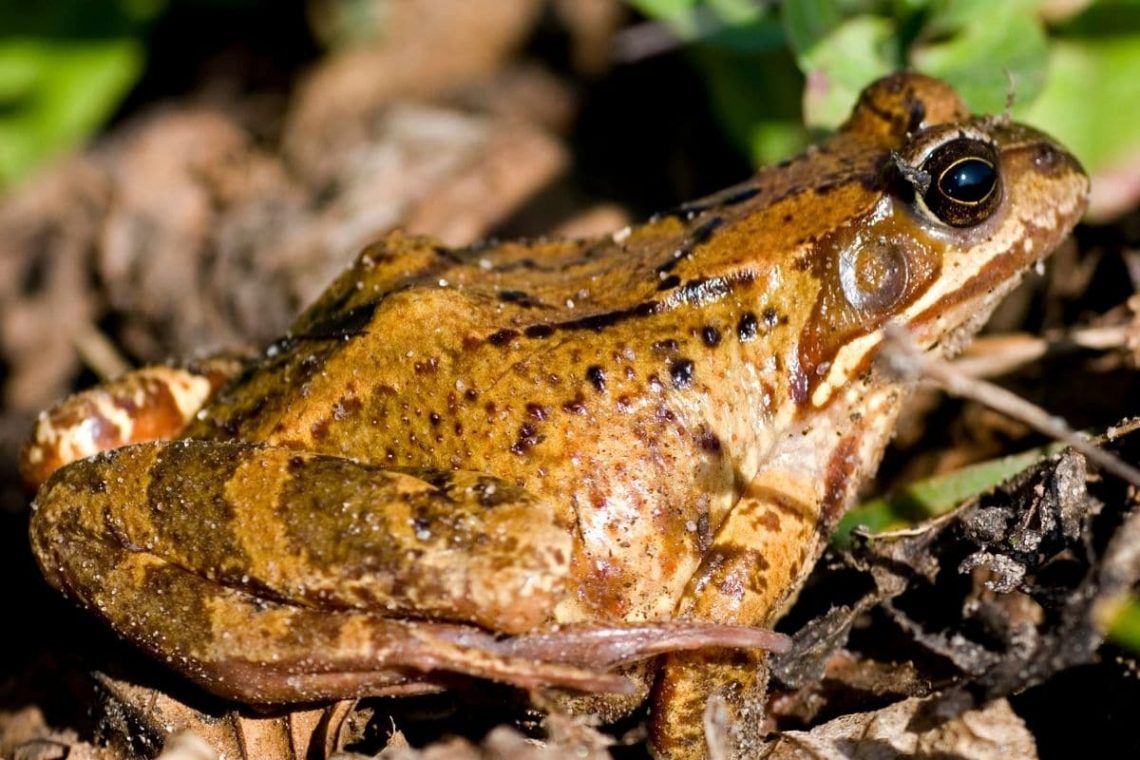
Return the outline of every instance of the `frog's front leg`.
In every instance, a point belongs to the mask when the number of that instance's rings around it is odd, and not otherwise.
[[[693,577],[678,611],[684,617],[740,624],[769,625],[774,622],[795,586],[802,569],[813,559],[817,542],[817,512],[814,505],[801,499],[794,483],[772,484],[769,478],[757,478],[752,482],[719,531],[697,574]],[[743,749],[753,742],[762,722],[767,673],[764,653],[756,650],[739,650],[730,652],[671,654],[664,660],[654,692],[651,725],[651,741],[656,757],[689,760],[708,757],[704,718],[710,698],[721,698],[728,709],[728,727],[738,735],[732,737],[736,750],[727,756],[747,756]]]
[[[237,358],[218,356],[187,367],[156,365],[141,367],[64,399],[40,415],[20,457],[20,474],[29,492],[34,492],[60,467],[104,451],[132,444],[177,437],[208,399],[240,370],[242,363]]]
[[[875,468],[903,397],[902,389],[885,382],[850,386],[806,427],[787,434],[754,477],[719,529],[677,608],[677,617],[756,626],[772,625],[792,602],[841,515],[865,477]],[[666,657],[655,690],[650,739],[656,755],[676,760],[708,757],[703,718],[711,697],[724,699],[733,746],[728,756],[751,756],[761,738],[767,672],[764,652],[756,650],[721,653],[681,653]]]
[[[586,691],[625,691],[634,685],[606,669],[661,652],[697,647],[773,645],[771,632],[700,624],[588,625],[552,630],[553,612],[569,577],[572,537],[550,504],[496,478],[473,473],[394,472],[340,458],[256,444],[186,440],[129,446],[72,464],[56,473],[39,493],[31,526],[33,549],[48,581],[102,615],[116,630],[215,693],[247,702],[289,702],[434,690],[440,673],[460,673],[529,688],[557,686]]]

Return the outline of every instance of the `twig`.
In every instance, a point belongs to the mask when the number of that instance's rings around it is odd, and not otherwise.
[[[73,343],[84,363],[102,380],[118,377],[131,369],[131,365],[122,355],[111,340],[94,324],[87,322],[78,328],[73,338]]]
[[[964,354],[952,362],[957,371],[970,377],[992,377],[1008,373],[1020,366],[1048,355],[1060,354],[1077,350],[1095,350],[1100,351],[1125,348],[1133,328],[1129,325],[1102,325],[1041,337],[1023,333],[1011,333],[977,337]]]
[[[939,385],[950,394],[976,401],[1020,421],[1042,433],[1066,444],[1106,471],[1140,489],[1140,470],[1092,443],[1068,426],[1062,418],[1048,414],[1045,410],[1002,388],[986,381],[968,377],[948,362],[926,354],[917,346],[905,327],[891,323],[885,329],[879,357],[891,373],[900,378],[914,380],[925,378]]]

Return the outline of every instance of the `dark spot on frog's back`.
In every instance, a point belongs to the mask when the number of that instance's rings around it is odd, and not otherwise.
[[[760,194],[760,189],[752,185],[740,187],[725,194],[684,204],[657,216],[674,216],[688,221],[693,219],[705,212],[717,208],[727,208],[747,202]]]
[[[418,375],[433,374],[438,370],[439,362],[439,358],[433,356],[423,360],[418,360],[414,362],[413,367],[414,372]]]
[[[606,375],[604,370],[598,365],[592,365],[586,369],[586,378],[596,390],[600,393],[605,391],[606,383]]]
[[[511,329],[501,329],[491,334],[488,338],[488,342],[495,346],[501,347],[508,345],[515,338],[519,336],[519,331]]]
[[[582,395],[578,394],[573,399],[566,401],[562,404],[562,409],[568,413],[576,415],[583,416],[589,412]]]
[[[311,424],[310,431],[312,437],[314,441],[319,442],[327,438],[332,422],[332,418],[326,416]]]
[[[758,321],[756,315],[751,312],[746,312],[740,318],[737,325],[737,334],[740,341],[745,342],[751,341],[756,337],[758,328]]]
[[[517,290],[504,290],[499,292],[498,297],[500,301],[516,304],[524,308],[538,308],[547,306],[542,301],[523,291]]]
[[[526,337],[534,339],[539,339],[548,337],[554,334],[555,330],[554,326],[546,324],[529,325],[525,330]]]
[[[720,343],[721,337],[720,330],[714,326],[709,325],[703,327],[701,330],[701,335],[703,343],[710,348],[714,348]]]
[[[517,455],[524,455],[532,448],[545,440],[545,435],[540,434],[535,426],[529,423],[525,423],[519,427],[517,439],[511,446],[510,451]]]
[[[572,331],[583,330],[590,330],[599,332],[628,320],[647,316],[657,313],[661,306],[656,300],[650,300],[637,304],[632,307],[605,312],[551,325],[555,329]]]
[[[683,260],[689,258],[692,254],[694,249],[707,242],[724,223],[724,219],[719,217],[712,217],[694,228],[687,243],[682,247],[673,251],[668,259],[656,267],[656,271],[662,275],[671,271]]]
[[[703,244],[709,240],[718,229],[724,225],[725,221],[722,217],[713,217],[708,220],[700,224],[693,232],[690,239],[692,246],[698,246]]]
[[[721,199],[720,204],[723,207],[734,206],[752,199],[760,194],[760,188],[753,186],[746,186],[740,188],[725,196]]]
[[[684,358],[680,358],[670,361],[669,366],[669,373],[675,387],[681,389],[688,388],[692,383],[694,371],[694,364],[691,360]]]

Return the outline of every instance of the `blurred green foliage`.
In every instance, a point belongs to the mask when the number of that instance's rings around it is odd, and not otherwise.
[[[1133,596],[1103,602],[1095,611],[1095,618],[1110,640],[1134,652],[1140,652],[1140,600]]]
[[[1014,115],[1051,132],[1077,154],[1094,173],[1140,155],[1140,131],[1133,127],[1140,115],[1140,0],[1091,0],[1072,2],[1039,0],[786,0],[780,3],[745,0],[628,0],[630,5],[684,41],[707,80],[711,101],[730,135],[759,163],[773,163],[810,142],[813,131],[834,129],[846,117],[860,89],[875,78],[898,69],[912,69],[943,78],[955,86],[976,113],[1001,112],[1012,96]]]
[[[710,100],[730,137],[760,163],[777,161],[804,147],[815,132],[835,128],[846,115],[858,91],[872,79],[895,69],[911,68],[950,80],[977,112],[1000,112],[1012,92],[1016,99],[1013,113],[1053,133],[1095,171],[1119,165],[1140,153],[1140,75],[1140,0],[641,0],[626,0],[631,7],[661,24],[682,41],[706,79]],[[75,146],[102,126],[141,76],[146,62],[148,35],[156,20],[176,5],[227,6],[253,0],[0,0],[0,188],[8,186],[52,156]],[[359,0],[323,0],[348,20],[383,3]]]
[[[7,186],[62,150],[79,143],[103,124],[141,74],[145,55],[141,35],[147,23],[162,10],[161,0],[77,0],[73,2],[27,2],[23,0],[0,0],[0,187]]]

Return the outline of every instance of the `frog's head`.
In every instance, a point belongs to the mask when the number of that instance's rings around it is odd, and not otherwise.
[[[955,92],[943,82],[914,74],[899,74],[876,82],[867,89],[839,137],[873,143],[883,154],[873,182],[877,199],[868,214],[817,243],[820,286],[812,318],[805,326],[800,348],[801,396],[818,401],[866,366],[881,338],[880,327],[891,321],[904,323],[920,347],[952,355],[981,326],[1001,297],[1013,287],[1027,269],[1047,255],[1075,225],[1085,209],[1089,182],[1078,161],[1047,135],[1003,117],[971,117]]]

